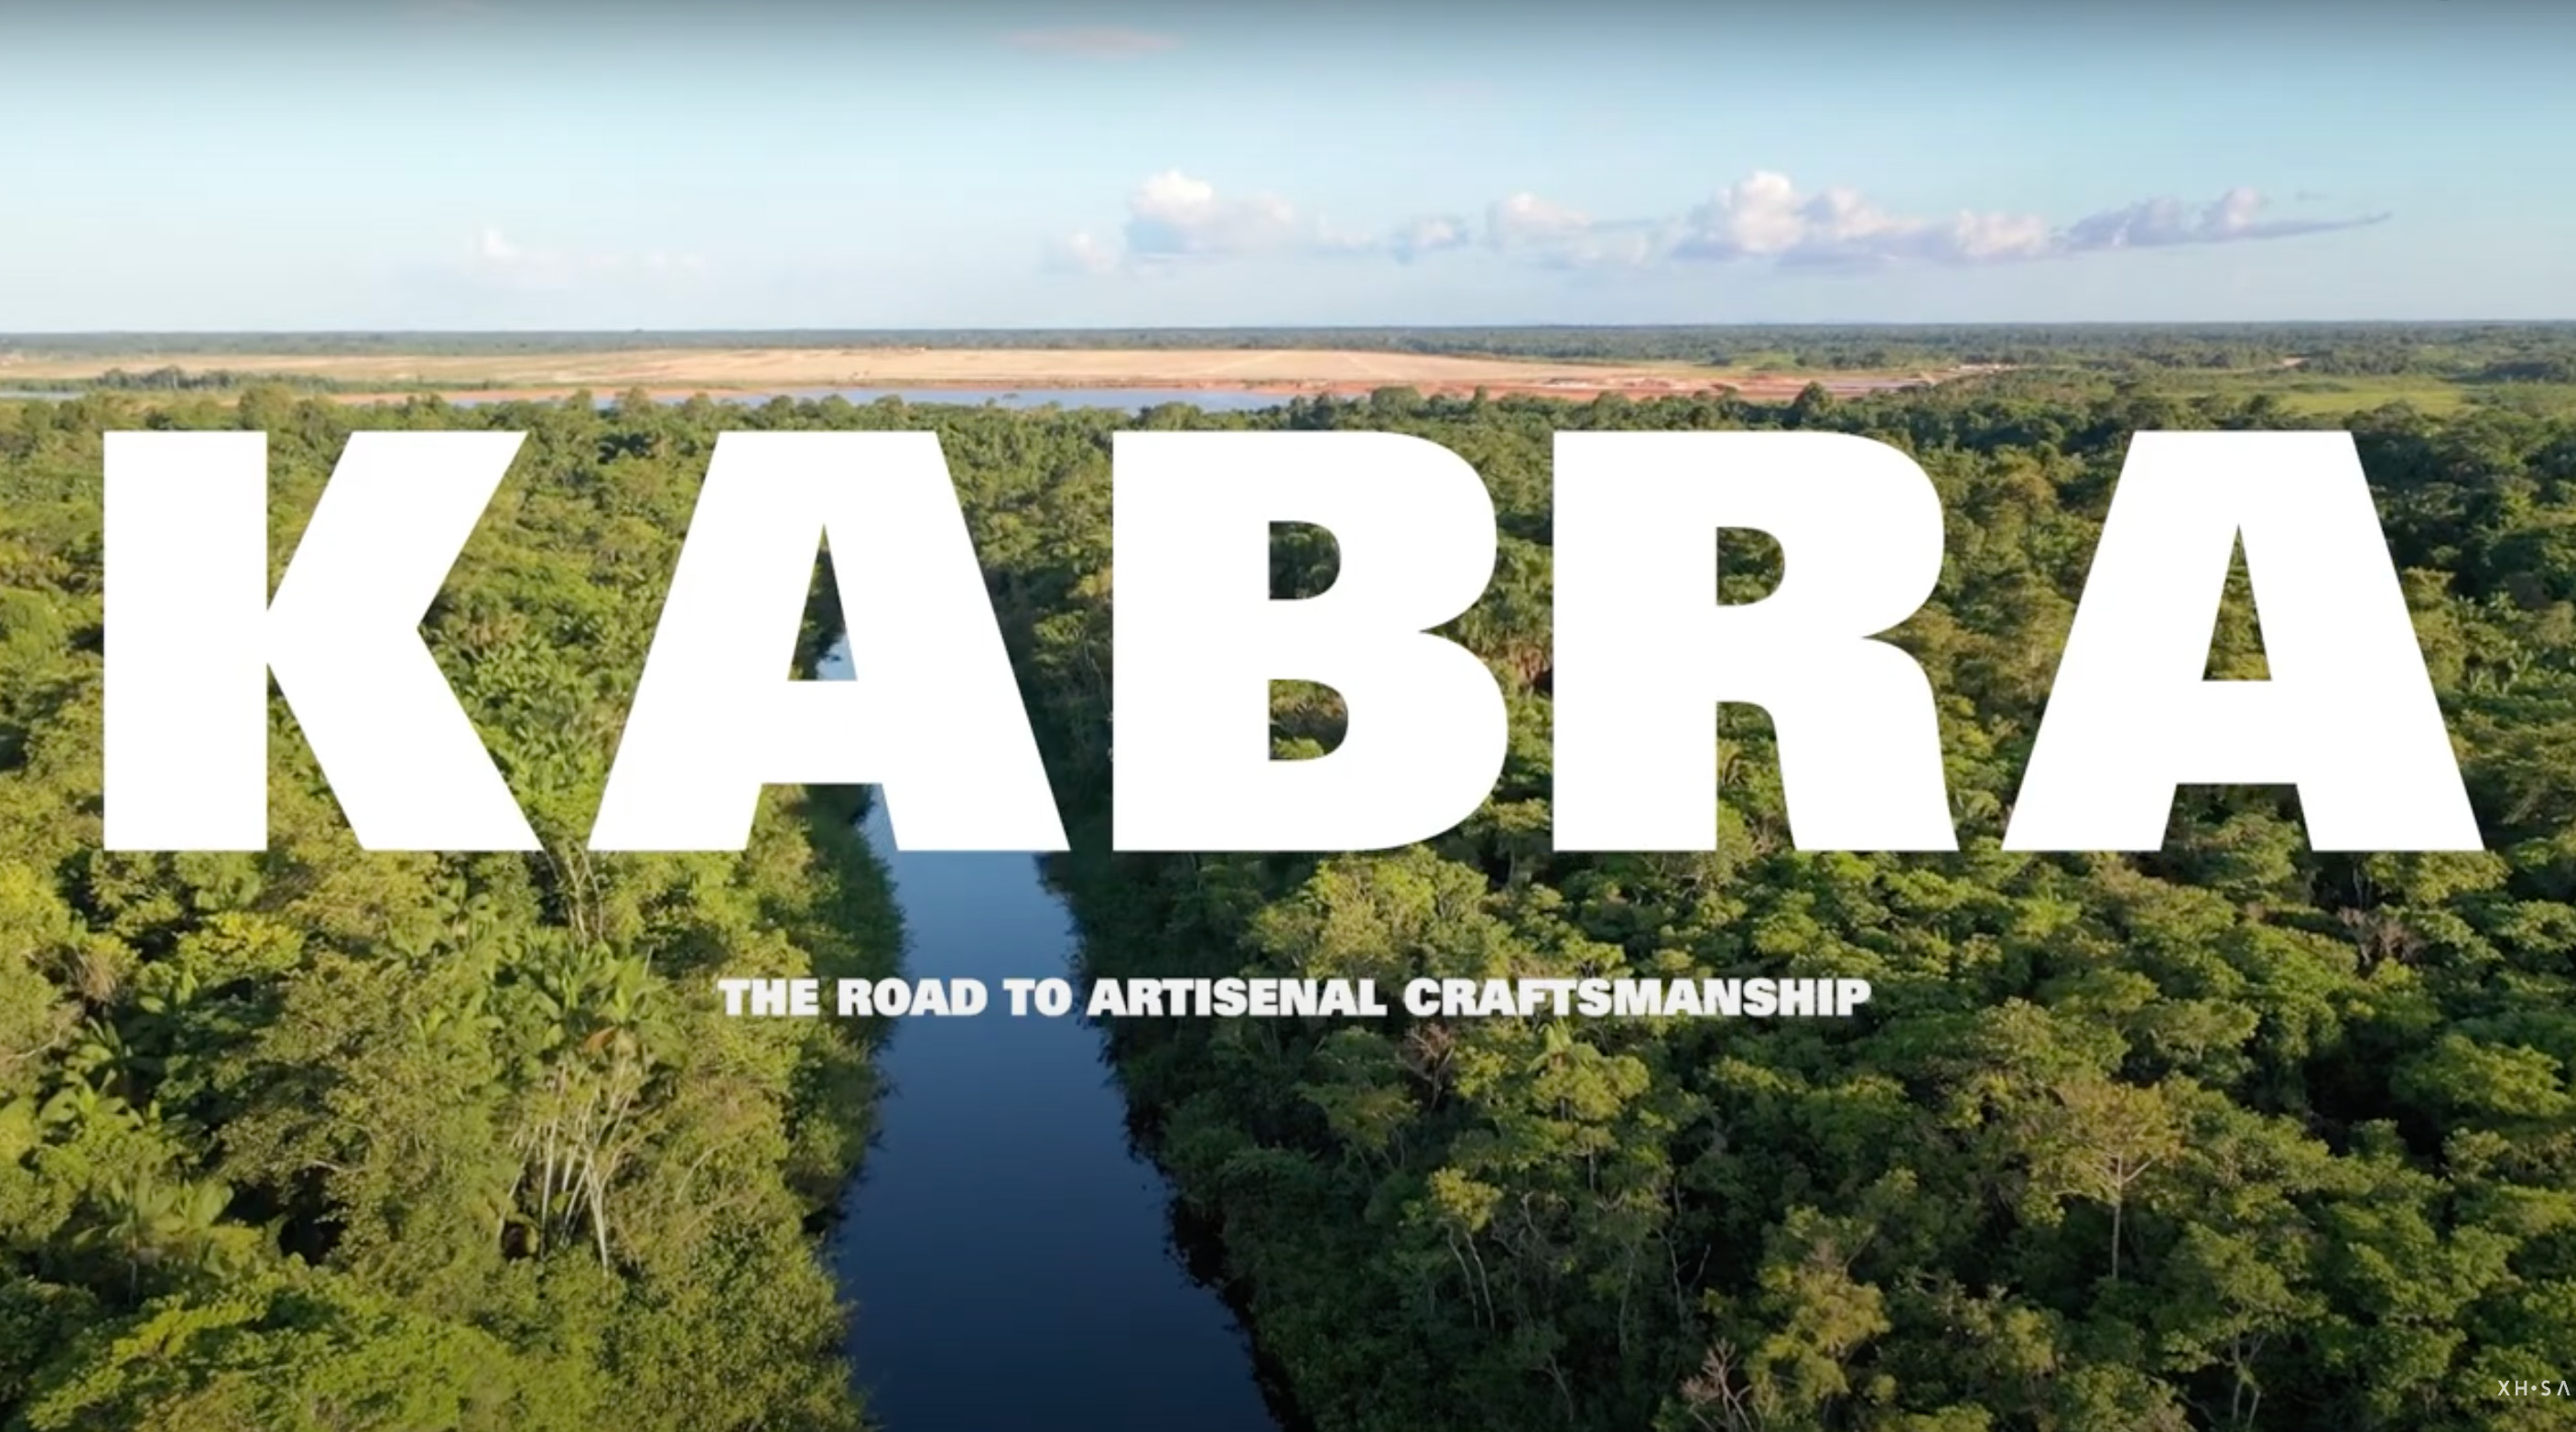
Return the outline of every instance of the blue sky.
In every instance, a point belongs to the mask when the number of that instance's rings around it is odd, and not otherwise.
[[[1444,5],[862,5],[403,0],[195,7],[0,1],[0,127],[14,139],[0,183],[0,331],[581,328],[2576,318],[2575,86],[2576,6],[2467,0],[2079,5],[1925,3]]]

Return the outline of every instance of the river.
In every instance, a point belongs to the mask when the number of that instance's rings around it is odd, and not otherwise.
[[[1001,979],[1070,976],[1075,940],[1070,912],[1044,884],[1034,855],[906,852],[895,848],[882,799],[872,800],[863,830],[891,872],[907,932],[906,976],[984,979],[993,1003],[982,1016],[902,1018],[877,1057],[890,1086],[861,1176],[846,1194],[831,1256],[844,1298],[855,1306],[850,1356],[873,1416],[894,1432],[1273,1432],[1246,1338],[1217,1294],[1191,1277],[1173,1241],[1170,1186],[1133,1147],[1098,1031],[1074,1018],[1010,1017]],[[821,674],[846,676],[837,649]]]

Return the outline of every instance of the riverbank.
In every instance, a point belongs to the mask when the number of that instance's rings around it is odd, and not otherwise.
[[[826,1256],[852,1312],[849,1361],[873,1417],[892,1432],[1121,1432],[1145,1426],[1196,1432],[1277,1432],[1289,1423],[1220,1290],[1200,1280],[1217,1259],[1176,1224],[1171,1188],[1133,1139],[1127,1106],[1103,1061],[1104,1031],[1079,1020],[907,1017],[888,1023],[875,1053],[886,1081],[864,1169],[846,1188]],[[902,850],[884,801],[860,807],[861,840],[882,859],[905,932],[904,973],[913,978],[1046,978],[1073,972],[1073,919],[1030,855]],[[848,679],[847,659],[837,648],[814,668],[825,679]]]

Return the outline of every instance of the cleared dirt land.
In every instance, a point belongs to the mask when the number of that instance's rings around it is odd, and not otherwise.
[[[113,368],[135,373],[159,368],[318,378],[350,385],[383,384],[386,391],[444,391],[482,396],[546,396],[582,389],[613,393],[640,387],[662,396],[852,388],[1167,388],[1351,395],[1401,385],[1432,393],[1540,394],[1583,398],[1606,392],[1643,396],[1733,389],[1749,399],[1787,399],[1813,380],[1841,395],[1939,381],[1952,373],[1839,373],[1813,377],[1666,364],[1593,364],[1349,350],[1132,349],[780,348],[776,349],[673,349],[501,356],[376,354],[341,356],[168,351],[68,358],[0,354],[0,387],[10,380],[90,380]]]

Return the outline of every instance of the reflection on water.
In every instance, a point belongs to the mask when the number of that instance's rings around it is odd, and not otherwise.
[[[906,926],[908,978],[982,978],[993,998],[982,1016],[903,1018],[879,1058],[891,1086],[862,1178],[848,1193],[832,1256],[844,1295],[856,1306],[851,1345],[855,1376],[889,1432],[1273,1432],[1245,1340],[1219,1296],[1194,1280],[1173,1247],[1168,1184],[1131,1146],[1122,1098],[1103,1063],[1100,1033],[1073,1018],[1011,1017],[1001,980],[1072,975],[1072,920],[1029,855],[898,851],[882,799],[872,802],[864,830],[891,870]],[[836,651],[824,674],[845,675]]]

